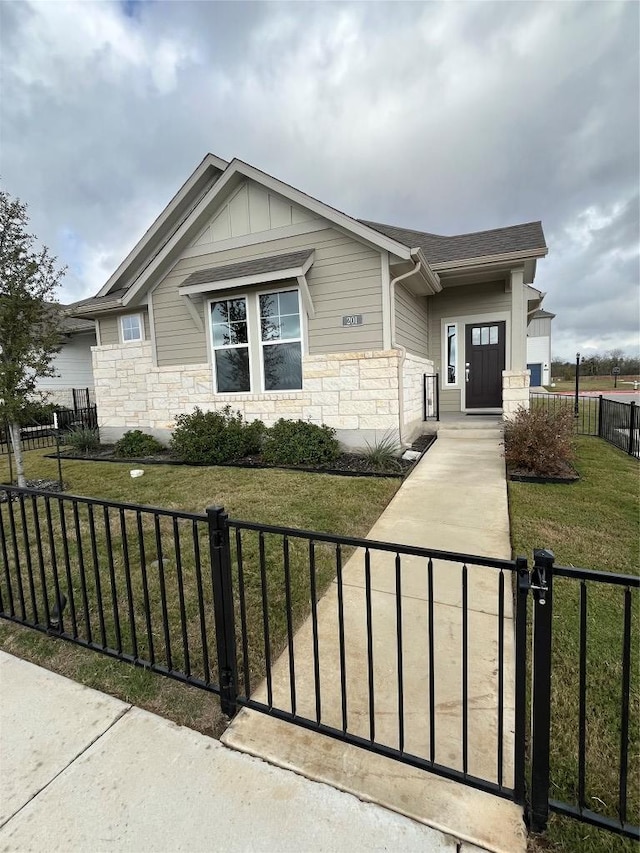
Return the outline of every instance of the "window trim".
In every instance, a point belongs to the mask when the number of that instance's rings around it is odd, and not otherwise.
[[[255,307],[258,324],[257,334],[258,338],[260,373],[260,393],[270,394],[296,393],[303,390],[304,380],[302,373],[302,359],[304,352],[304,329],[302,305],[300,287],[296,284],[289,287],[274,287],[264,290],[256,291],[255,296]],[[260,296],[284,292],[296,292],[298,305],[298,311],[300,326],[300,333],[298,338],[288,338],[283,340],[267,342],[263,342],[261,331]],[[267,389],[264,367],[264,347],[277,345],[279,343],[299,343],[301,359],[301,387],[293,389]]]
[[[459,369],[460,365],[460,325],[458,321],[449,321],[443,320],[442,331],[442,372],[443,378],[442,387],[449,389],[460,388],[460,373]],[[451,326],[455,329],[456,346],[455,361],[455,373],[456,379],[454,383],[449,382],[448,375],[448,330]]]
[[[118,324],[121,344],[130,344],[144,342],[145,338],[145,333],[143,316],[141,312],[137,312],[135,313],[128,313],[120,316]],[[125,340],[123,322],[125,318],[131,318],[135,316],[138,320],[140,332],[140,337],[135,339]]]
[[[208,301],[208,330],[214,391],[215,394],[225,395],[230,395],[251,394],[254,386],[254,379],[251,352],[251,346],[252,324],[250,313],[250,301],[246,293],[236,294],[223,297],[213,298]],[[213,339],[212,307],[215,303],[225,301],[235,300],[243,298],[245,303],[247,330],[247,344],[240,344],[216,346]],[[218,388],[216,362],[215,354],[217,350],[224,350],[246,348],[248,353],[249,371],[249,390],[229,391],[219,391]]]

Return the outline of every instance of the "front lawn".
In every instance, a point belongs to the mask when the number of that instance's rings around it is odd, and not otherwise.
[[[553,549],[557,564],[637,575],[640,566],[639,507],[639,462],[597,438],[578,437],[576,466],[582,479],[574,485],[539,485],[509,482],[509,496],[513,553],[530,555],[534,547]],[[615,816],[618,799],[623,598],[623,589],[591,584],[588,589],[587,678],[587,802],[593,810]],[[551,798],[570,803],[577,802],[577,749],[579,633],[579,582],[572,579],[557,579],[554,586],[551,759],[552,777]],[[565,852],[603,853],[637,850],[637,844],[573,820],[552,816],[547,834],[538,848]],[[638,635],[640,624],[638,595],[634,594],[629,750],[628,821],[638,824],[640,816],[640,691]]]
[[[144,476],[132,480],[129,472],[133,465],[63,460],[63,475],[66,493],[199,513],[209,506],[223,505],[232,518],[356,536],[365,536],[399,486],[398,479],[343,477],[278,470],[253,470],[218,467],[146,466]],[[216,696],[44,635],[9,622],[1,622],[0,627],[0,648],[57,672],[209,734],[219,735],[223,725]],[[281,553],[266,545],[270,607],[274,608],[271,639],[274,655],[283,647],[287,623],[282,617]],[[309,609],[308,568],[302,559],[295,561],[296,550],[292,542],[292,573],[298,565],[300,577],[292,577],[294,619],[298,623]],[[247,604],[248,614],[261,614],[261,597],[254,542],[245,551]],[[48,449],[26,453],[27,478],[57,480],[57,461],[43,458]],[[251,629],[252,681],[261,674],[263,664],[262,627],[256,618]],[[198,636],[193,569],[185,556],[184,573],[187,611],[195,614],[187,630]],[[318,597],[331,581],[335,567],[319,552],[317,565]],[[157,586],[150,588],[151,605],[157,625],[158,643],[162,644],[161,609]],[[108,559],[105,537],[98,535],[97,548],[106,582]],[[144,625],[141,588],[133,586],[140,625]],[[149,558],[154,559],[154,529],[145,529]],[[0,483],[8,481],[7,456],[0,457]],[[95,589],[88,589],[92,614],[95,618]],[[177,601],[168,601],[170,616],[177,611]],[[84,515],[81,521],[84,538],[89,539]],[[60,530],[56,531],[56,548],[62,548]],[[210,644],[209,655],[215,661],[215,644]],[[107,623],[107,634],[113,637],[113,624]],[[123,571],[117,554],[115,572]],[[212,605],[208,596],[206,604],[212,619]],[[90,549],[84,557],[90,566]]]

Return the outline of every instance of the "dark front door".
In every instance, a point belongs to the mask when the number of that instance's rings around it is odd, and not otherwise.
[[[473,324],[466,325],[465,356],[466,408],[500,408],[502,404],[502,372],[505,367],[505,322]]]

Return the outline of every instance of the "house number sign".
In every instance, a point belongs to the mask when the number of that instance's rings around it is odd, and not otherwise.
[[[342,326],[358,326],[363,324],[363,314],[352,314],[350,315],[343,315],[342,320]]]

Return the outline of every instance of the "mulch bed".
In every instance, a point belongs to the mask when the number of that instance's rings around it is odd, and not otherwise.
[[[26,488],[50,492],[62,492],[63,490],[62,484],[58,481],[42,479],[36,480],[26,480]],[[5,490],[0,490],[0,503],[8,502],[9,496]],[[12,498],[13,500],[17,499],[18,495],[14,494]]]
[[[508,477],[509,481],[542,484],[572,484],[578,481],[580,477],[577,471],[571,466],[567,466],[564,472],[553,475],[541,475],[520,469],[507,469]]]
[[[285,465],[274,465],[263,463],[261,456],[253,456],[231,463],[220,463],[216,466],[203,465],[202,467],[234,467],[259,469],[272,468],[347,476],[359,476],[403,478],[407,476],[418,460],[414,461],[397,459],[392,470],[375,469],[364,456],[353,453],[342,453],[331,467],[320,467]],[[139,466],[146,465],[191,465],[195,463],[185,463],[171,455],[170,450],[143,458],[129,458],[115,457],[113,445],[104,445],[98,450],[86,455],[63,450],[60,454],[61,459],[71,459],[81,461],[109,462]],[[420,451],[424,453],[433,441],[422,441]],[[58,458],[57,454],[46,454],[46,458]]]

